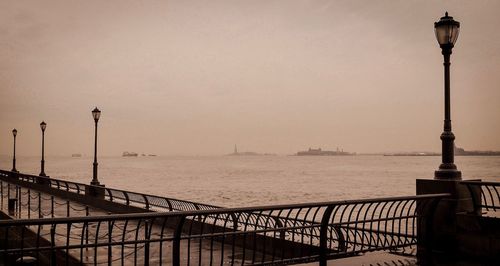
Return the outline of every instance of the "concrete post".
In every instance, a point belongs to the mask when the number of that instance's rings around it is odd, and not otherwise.
[[[433,179],[416,179],[416,195],[439,193],[450,193],[452,197],[443,199],[438,203],[434,214],[427,223],[419,224],[418,235],[424,235],[431,238],[422,243],[419,242],[417,250],[419,256],[434,255],[438,254],[449,255],[455,254],[460,248],[461,243],[459,241],[460,228],[458,215],[462,214],[473,213],[474,209],[473,203],[470,192],[465,185],[460,184],[460,180]]]
[[[105,189],[104,185],[86,185],[85,188],[85,195],[100,199],[104,199],[105,197]]]

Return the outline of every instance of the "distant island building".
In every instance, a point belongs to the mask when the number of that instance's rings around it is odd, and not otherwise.
[[[245,152],[238,152],[238,149],[236,144],[235,144],[233,153],[228,154],[228,155],[233,156],[256,156],[271,155],[275,155],[277,154],[267,153],[262,154],[260,153],[247,151]]]
[[[138,155],[137,153],[133,152],[128,152],[126,151],[122,153],[122,156],[125,157],[137,157]]]
[[[315,149],[310,148],[306,151],[301,151],[297,152],[296,156],[329,156],[348,155],[355,155],[355,153],[345,152],[342,150],[337,149],[336,151],[332,151],[322,150],[321,148]]]
[[[455,146],[454,148],[454,152],[455,156],[500,156],[500,151],[468,151],[462,148]],[[384,154],[384,156],[440,156],[441,154],[442,153],[430,152],[404,152],[400,153],[394,153]]]
[[[500,156],[500,151],[467,151],[462,148],[458,147],[455,146],[454,149],[455,155],[458,156]]]

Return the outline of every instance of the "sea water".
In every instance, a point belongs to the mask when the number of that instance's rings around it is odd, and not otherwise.
[[[99,181],[109,187],[229,207],[251,206],[353,199],[415,195],[415,179],[431,179],[441,160],[440,156],[371,156],[358,155],[356,156],[168,156],[110,157],[99,157]],[[89,183],[92,178],[92,157],[46,156],[45,173],[53,178],[85,183]],[[456,156],[456,163],[463,175],[463,179],[480,179],[492,181],[500,181],[500,156]],[[22,173],[36,174],[40,173],[40,157],[19,156],[16,167]],[[0,156],[0,168],[6,170],[12,169],[12,158],[8,156]]]

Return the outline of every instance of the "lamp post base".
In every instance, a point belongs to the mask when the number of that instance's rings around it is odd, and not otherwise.
[[[41,176],[41,174],[36,180],[37,184],[44,185],[50,185],[50,183],[49,176],[43,175],[45,176]]]
[[[103,185],[97,185],[91,184],[90,186],[88,185],[85,186],[85,195],[101,199],[104,199],[105,197],[105,186]]]
[[[455,169],[439,169],[435,171],[434,179],[445,180],[461,180],[462,175],[460,170]]]

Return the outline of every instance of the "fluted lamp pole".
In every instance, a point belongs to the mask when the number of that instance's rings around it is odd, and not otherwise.
[[[16,168],[16,143],[17,129],[14,128],[12,131],[14,143],[13,141],[13,167],[11,171],[14,172],[18,172]]]
[[[100,182],[98,181],[97,170],[98,166],[97,159],[97,133],[98,121],[100,117],[101,112],[96,106],[95,108],[92,112],[92,115],[94,119],[95,123],[95,140],[94,153],[93,172],[93,177],[91,183],[91,185],[100,185]]]
[[[42,145],[41,162],[41,171],[39,175],[45,177],[46,175],[44,171],[45,160],[44,159],[44,133],[46,128],[46,124],[43,120],[40,124],[40,126],[42,133]]]
[[[434,26],[437,40],[441,48],[444,59],[444,96],[445,100],[444,119],[444,130],[440,137],[442,141],[442,162],[439,167],[439,169],[435,171],[435,175],[434,179],[461,180],[461,172],[459,171],[454,163],[454,143],[455,137],[452,131],[450,109],[450,57],[455,43],[459,35],[460,23],[456,21],[446,12],[444,17],[441,18]]]

